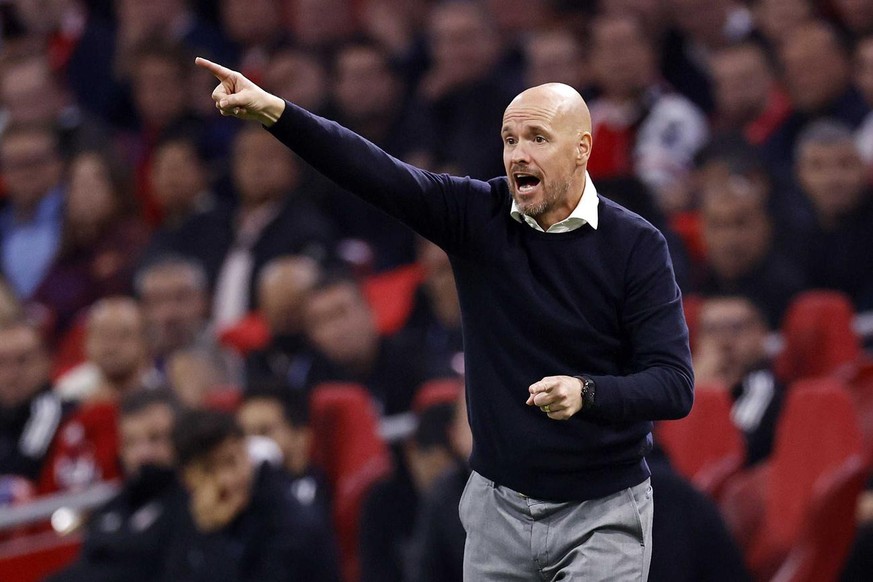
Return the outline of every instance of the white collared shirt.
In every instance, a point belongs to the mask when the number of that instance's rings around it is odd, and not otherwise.
[[[554,224],[544,231],[534,218],[524,214],[519,209],[513,199],[510,212],[513,219],[519,222],[524,222],[537,231],[552,233],[561,233],[573,231],[588,223],[596,231],[598,224],[598,207],[599,201],[596,189],[586,170],[584,190],[579,202],[572,212],[564,219]]]

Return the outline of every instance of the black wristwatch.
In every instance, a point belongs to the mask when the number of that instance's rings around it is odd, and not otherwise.
[[[576,376],[582,384],[581,393],[583,405],[582,409],[584,410],[593,408],[595,404],[596,386],[595,381],[586,376]]]

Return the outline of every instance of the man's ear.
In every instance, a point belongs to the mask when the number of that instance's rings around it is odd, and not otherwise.
[[[586,131],[580,135],[577,145],[577,165],[587,165],[587,163],[591,153],[593,142],[592,134]]]

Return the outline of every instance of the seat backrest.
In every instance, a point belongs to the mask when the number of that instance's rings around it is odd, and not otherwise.
[[[412,408],[414,412],[419,413],[433,405],[442,404],[455,404],[464,388],[463,380],[459,378],[439,378],[424,382],[417,390],[412,403]]]
[[[839,369],[836,375],[845,382],[851,392],[864,441],[865,457],[873,460],[873,358],[865,355],[855,361]]]
[[[810,511],[803,525],[799,539],[773,579],[773,582],[814,582],[837,579],[854,540],[856,529],[856,516],[857,500],[865,485],[867,471],[864,464],[859,456],[852,456],[833,473],[822,480],[817,485]]]
[[[402,267],[366,278],[362,283],[362,289],[363,293],[374,312],[377,329],[384,335],[389,335],[400,330],[406,322],[412,310],[416,291],[423,279],[423,269],[417,264]]]
[[[784,408],[777,428],[766,493],[765,510],[766,534],[773,547],[788,549],[798,536],[810,507],[816,485],[822,477],[836,470],[850,457],[861,453],[861,437],[851,397],[845,385],[834,377],[796,382],[789,388]]]
[[[861,342],[853,328],[854,312],[852,304],[847,296],[839,292],[815,290],[799,294],[792,302],[784,318],[781,330],[784,341],[784,348],[776,360],[776,370],[779,377],[786,383],[805,378],[816,377],[832,373],[840,366],[853,361],[861,355]]]
[[[310,407],[310,423],[313,433],[313,461],[324,470],[330,482],[333,499],[333,516],[341,554],[343,575],[346,581],[358,580],[358,535],[361,504],[369,488],[392,469],[388,448],[378,434],[378,419],[373,402],[368,391],[360,385],[341,383],[325,383],[315,388],[311,394]]]
[[[79,553],[82,541],[80,536],[61,537],[53,531],[44,531],[21,538],[16,538],[0,543],[0,580],[12,582],[37,582],[54,573],[73,562]]]
[[[664,448],[677,471],[692,481],[696,475],[727,459],[745,459],[745,444],[741,433],[731,421],[731,399],[725,388],[719,385],[699,386],[695,391],[695,400],[691,413],[683,419],[659,422],[656,428],[656,438]]]

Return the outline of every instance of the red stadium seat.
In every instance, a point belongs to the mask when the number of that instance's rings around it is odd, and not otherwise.
[[[269,343],[271,338],[267,323],[259,313],[253,311],[231,326],[221,330],[219,334],[219,341],[221,345],[234,350],[244,356],[251,352],[265,348]]]
[[[656,428],[656,437],[665,450],[677,471],[713,496],[717,496],[726,479],[741,467],[745,459],[745,444],[741,433],[731,421],[731,400],[727,390],[720,386],[698,387],[695,393],[695,401],[691,413],[684,419],[659,422]]]
[[[333,495],[333,516],[341,554],[343,577],[348,582],[357,581],[359,572],[358,551],[359,520],[362,501],[370,487],[391,470],[391,461],[387,446],[378,435],[378,419],[371,397],[365,388],[356,384],[326,383],[315,388],[311,396],[310,411],[310,422],[313,432],[313,461],[327,473]]]
[[[842,367],[836,372],[836,376],[845,382],[852,395],[864,441],[865,458],[873,459],[873,357],[863,356],[854,362]]]
[[[853,543],[856,530],[856,516],[857,500],[865,485],[867,472],[864,464],[859,456],[852,456],[836,471],[817,483],[810,511],[803,525],[799,539],[771,582],[817,582],[837,579]]]
[[[362,284],[363,293],[374,312],[377,328],[382,335],[389,335],[400,330],[406,322],[412,309],[416,290],[423,280],[423,270],[418,264],[412,264],[372,276],[364,280]]]
[[[800,381],[790,388],[777,432],[765,484],[762,523],[752,541],[747,558],[751,570],[762,579],[767,579],[779,568],[810,516],[810,510],[821,497],[820,490],[849,459],[861,453],[861,438],[850,394],[844,385],[835,378]]]
[[[81,539],[78,535],[60,538],[54,531],[47,531],[29,536],[13,539],[0,544],[0,580],[7,582],[39,582],[46,576],[59,570],[74,561],[80,551]]]
[[[832,373],[840,366],[854,361],[861,355],[861,343],[852,326],[854,315],[852,303],[843,293],[817,290],[800,293],[791,303],[784,319],[781,330],[785,345],[776,362],[776,372],[783,382],[790,383],[800,379],[822,376]]]

